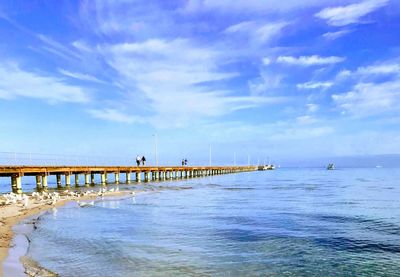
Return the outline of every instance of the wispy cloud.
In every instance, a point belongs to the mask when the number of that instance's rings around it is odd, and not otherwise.
[[[196,12],[200,11],[209,10],[224,12],[235,13],[243,13],[243,11],[257,13],[262,13],[274,11],[279,12],[287,11],[311,7],[319,7],[327,4],[328,3],[334,3],[339,1],[325,0],[309,0],[305,1],[289,0],[284,1],[276,0],[261,1],[259,0],[238,0],[234,1],[226,0],[220,0],[216,1],[210,0],[187,0],[185,10],[189,12]]]
[[[204,117],[210,117],[221,116],[242,109],[250,108],[275,102],[276,98],[268,98],[249,96],[235,96],[232,91],[216,89],[207,83],[226,80],[238,76],[238,72],[231,72],[220,69],[220,64],[224,63],[224,53],[212,47],[199,47],[187,39],[176,39],[170,40],[152,39],[136,43],[126,43],[102,46],[101,50],[107,61],[118,73],[127,89],[140,93],[146,97],[148,106],[153,113],[150,122],[158,126],[165,126],[165,122],[176,127],[184,126],[192,120],[200,119]]]
[[[381,62],[366,66],[358,67],[355,71],[347,70],[342,70],[337,74],[336,79],[338,80],[342,80],[350,78],[354,78],[358,79],[361,78],[366,79],[364,78],[370,79],[375,77],[384,76],[389,76],[391,75],[396,76],[400,75],[400,63],[397,62],[398,59],[393,59],[396,61],[389,61]]]
[[[60,43],[47,36],[42,34],[37,34],[37,38],[45,44],[42,48],[43,49],[49,52],[57,55],[63,58],[67,59],[71,59],[80,60],[82,59],[80,55],[76,52],[67,47]]]
[[[331,95],[334,101],[343,111],[359,117],[365,117],[373,115],[383,114],[392,111],[399,111],[400,107],[400,80],[381,83],[359,83],[354,86],[352,90],[346,93]]]
[[[17,64],[0,64],[0,98],[7,99],[12,99],[20,97],[35,98],[43,100],[50,103],[65,102],[71,102],[84,103],[89,101],[89,95],[86,89],[80,87],[67,84],[62,80],[57,78],[23,70]]]
[[[309,104],[306,104],[307,111],[310,113],[313,113],[319,110],[319,106],[317,104],[311,103],[307,103]]]
[[[125,123],[145,123],[146,121],[145,119],[137,116],[127,114],[117,109],[106,108],[104,109],[92,109],[87,111],[92,117],[103,120],[116,122]]]
[[[230,26],[223,31],[227,34],[237,34],[245,36],[249,38],[254,42],[259,43],[266,43],[270,41],[275,38],[279,37],[282,31],[289,23],[285,22],[273,22],[267,23],[252,21],[245,21],[231,26]]]
[[[326,8],[314,15],[317,17],[326,20],[329,25],[336,26],[343,26],[356,23],[359,23],[364,16],[388,4],[389,0],[368,0],[362,2],[345,6],[333,7]]]
[[[283,78],[283,76],[273,73],[270,71],[265,71],[261,70],[260,75],[260,77],[256,78],[253,80],[248,81],[248,83],[249,89],[252,95],[258,95],[271,94],[271,91],[279,87]]]
[[[335,40],[348,34],[352,32],[353,32],[353,30],[345,29],[346,30],[342,30],[334,32],[328,32],[323,34],[323,37],[329,40]]]
[[[320,65],[334,64],[343,62],[346,59],[343,57],[332,56],[326,57],[322,57],[317,55],[314,55],[310,56],[302,56],[298,57],[288,56],[279,56],[276,61],[279,63],[291,65],[307,66]]]
[[[93,76],[86,74],[84,74],[76,72],[72,72],[62,69],[58,69],[59,72],[65,76],[72,78],[81,80],[86,81],[101,83],[105,83],[103,81]]]
[[[297,84],[297,88],[300,89],[326,89],[332,86],[333,86],[333,82],[305,82],[307,83]]]

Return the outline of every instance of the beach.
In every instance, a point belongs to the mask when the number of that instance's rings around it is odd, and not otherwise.
[[[7,258],[9,253],[10,247],[12,247],[12,241],[14,237],[13,227],[25,219],[38,215],[50,209],[60,207],[72,201],[91,200],[99,198],[98,192],[93,192],[93,193],[78,197],[74,196],[63,195],[60,200],[55,203],[54,205],[46,203],[35,202],[32,196],[29,195],[30,203],[26,208],[21,204],[13,204],[0,206],[0,276],[4,276],[6,273],[4,267],[4,262]],[[25,258],[23,264],[25,268],[29,268],[31,272],[37,272],[37,266],[34,261]],[[122,196],[128,194],[128,191],[120,191],[106,192],[104,196],[110,197],[115,196]]]

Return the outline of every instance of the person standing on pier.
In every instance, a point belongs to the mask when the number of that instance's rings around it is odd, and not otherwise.
[[[142,156],[141,161],[142,161],[142,165],[145,166],[146,160],[145,156]]]
[[[137,166],[140,166],[141,160],[142,162],[142,157],[141,157],[138,155],[137,154],[136,160]]]

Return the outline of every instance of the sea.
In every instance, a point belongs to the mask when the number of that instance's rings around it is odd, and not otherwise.
[[[321,168],[281,168],[276,170],[249,172],[190,179],[126,185],[120,185],[121,189],[145,192],[124,197],[97,199],[91,206],[83,207],[75,203],[47,211],[36,220],[34,230],[28,234],[29,244],[27,256],[35,260],[43,267],[61,276],[265,276],[400,276],[400,169],[376,168],[326,170]]]

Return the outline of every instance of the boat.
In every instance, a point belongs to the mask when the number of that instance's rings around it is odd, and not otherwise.
[[[258,166],[258,170],[263,170],[261,171],[266,170],[274,170],[275,168],[276,167],[272,164],[268,164],[266,165],[262,165]]]
[[[334,164],[333,163],[330,163],[329,165],[328,163],[327,170],[334,170],[335,168]]]

